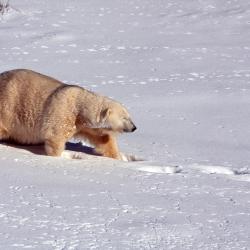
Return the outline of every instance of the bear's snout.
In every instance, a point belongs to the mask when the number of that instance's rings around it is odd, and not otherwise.
[[[128,121],[130,122],[123,125],[125,125],[123,131],[126,132],[133,132],[137,129],[135,125],[132,121]]]

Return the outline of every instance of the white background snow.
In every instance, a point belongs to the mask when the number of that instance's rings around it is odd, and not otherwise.
[[[28,68],[54,77],[70,84],[77,84],[120,101],[129,109],[138,128],[134,134],[120,135],[119,144],[122,152],[144,158],[142,162],[121,162],[85,154],[78,160],[49,157],[37,154],[40,147],[16,147],[0,143],[0,249],[43,249],[47,250],[112,249],[250,249],[250,128],[250,3],[246,0],[125,0],[64,0],[58,1],[10,0],[11,7],[0,19],[0,72],[15,68]]]

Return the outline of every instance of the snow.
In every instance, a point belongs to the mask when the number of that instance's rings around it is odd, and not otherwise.
[[[122,162],[92,155],[88,147],[70,143],[60,159],[42,155],[42,146],[0,145],[0,249],[59,249],[226,249],[249,249],[250,236],[250,172],[249,143],[250,63],[250,6],[247,0],[190,0],[155,0],[103,1],[99,0],[85,1],[67,0],[55,1],[11,0],[9,10],[0,17],[0,71],[16,68],[28,68],[54,77],[71,84],[77,84],[120,101],[128,107],[138,129],[135,133],[122,135],[118,139],[121,150],[132,161]]]

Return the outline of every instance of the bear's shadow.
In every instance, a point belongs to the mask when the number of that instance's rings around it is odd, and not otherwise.
[[[0,141],[0,144],[3,145],[9,146],[15,148],[22,149],[30,152],[34,154],[41,155],[46,155],[45,151],[44,146],[43,144],[31,145],[17,143],[10,141]],[[84,153],[90,155],[98,156],[99,155],[95,152],[94,148],[87,146],[81,144],[83,143],[77,143],[67,142],[65,146],[65,149],[69,151]]]

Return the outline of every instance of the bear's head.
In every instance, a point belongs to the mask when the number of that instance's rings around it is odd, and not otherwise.
[[[98,121],[100,127],[102,127],[112,131],[121,133],[124,132],[132,132],[136,130],[136,126],[135,125],[132,121],[128,112],[124,106],[123,106],[119,103],[115,102],[111,102],[107,107],[103,107],[100,113]]]

